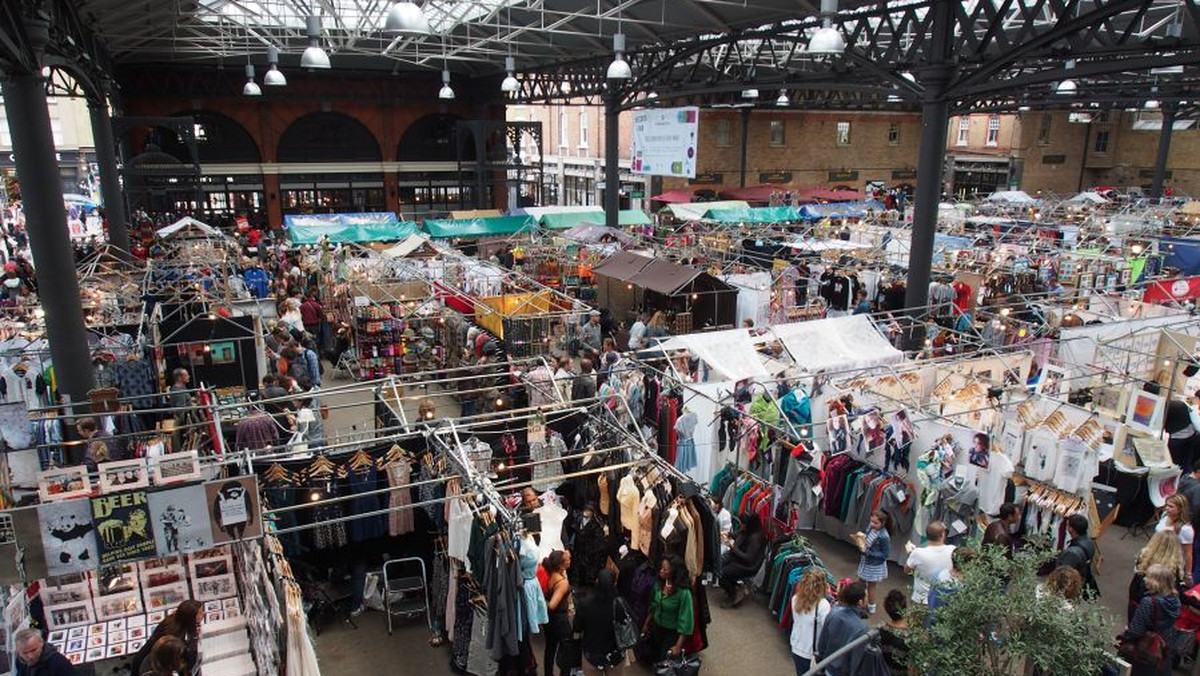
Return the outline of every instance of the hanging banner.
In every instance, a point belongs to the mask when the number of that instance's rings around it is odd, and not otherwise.
[[[213,536],[206,491],[203,485],[198,484],[167,490],[157,491],[149,495],[148,507],[153,529],[157,553],[164,556],[207,549],[213,547]]]
[[[245,476],[211,482],[204,484],[208,511],[211,516],[211,531],[214,545],[221,544],[245,538],[253,538],[260,535],[262,529],[256,476]]]
[[[1143,301],[1150,303],[1166,303],[1174,301],[1182,301],[1200,297],[1200,277],[1188,277],[1167,281],[1154,282],[1145,290]]]
[[[89,499],[73,499],[39,505],[37,509],[41,530],[42,545],[49,575],[56,576],[82,572],[98,567],[99,554],[96,536],[92,521]]]
[[[92,518],[100,551],[99,565],[106,565],[153,556],[156,550],[154,537],[150,523],[147,491],[143,490],[91,497]]]
[[[698,135],[699,108],[695,107],[640,110],[633,115],[632,170],[634,174],[695,178]]]

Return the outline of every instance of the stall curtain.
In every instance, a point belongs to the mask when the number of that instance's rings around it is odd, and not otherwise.
[[[738,291],[736,323],[740,325],[747,319],[751,319],[756,327],[768,326],[769,320],[772,280],[770,272],[757,272],[746,274],[734,274],[721,276],[720,279],[734,286]]]

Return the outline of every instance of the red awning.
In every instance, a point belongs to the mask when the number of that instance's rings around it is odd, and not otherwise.
[[[864,198],[857,190],[835,190],[827,188],[809,188],[796,191],[796,203],[833,202],[845,202],[860,201]]]
[[[652,197],[650,200],[669,204],[682,203],[690,203],[693,199],[693,195],[692,191],[679,189],[668,191],[662,194]]]

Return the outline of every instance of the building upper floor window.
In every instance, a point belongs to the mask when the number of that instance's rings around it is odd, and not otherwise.
[[[888,131],[888,144],[891,146],[898,146],[900,142],[900,136],[901,132],[899,123],[890,123]]]
[[[785,122],[781,120],[771,120],[769,130],[769,145],[772,147],[783,147],[786,145],[785,132]]]
[[[0,146],[8,148],[11,148],[12,144],[12,137],[8,125],[8,121],[6,117],[0,117]]]
[[[1049,145],[1053,118],[1051,114],[1047,113],[1042,114],[1037,140],[1038,145]]]
[[[847,121],[838,121],[836,128],[836,144],[839,146],[847,146],[851,145],[851,122]]]
[[[1094,149],[1094,153],[1101,154],[1107,153],[1109,149],[1110,137],[1110,131],[1106,130],[1101,130],[1096,133],[1093,150]]]
[[[561,112],[559,115],[559,146],[564,148],[569,145],[568,122],[568,117],[566,112]]]
[[[959,118],[959,123],[956,144],[958,146],[966,146],[969,144],[970,122],[970,116],[963,116]]]
[[[986,141],[986,146],[991,147],[996,147],[999,143],[999,134],[1001,125],[999,116],[993,115],[988,118],[988,123]]]
[[[731,120],[725,119],[718,119],[716,129],[716,143],[717,147],[730,147],[732,144],[732,124]]]
[[[588,116],[586,112],[580,112],[579,117],[579,146],[582,148],[588,148],[589,144],[589,137]]]

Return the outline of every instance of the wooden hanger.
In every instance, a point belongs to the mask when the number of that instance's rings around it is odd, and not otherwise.
[[[292,483],[292,478],[291,472],[284,468],[278,463],[273,463],[264,474],[264,479],[269,483]]]
[[[358,472],[375,467],[375,461],[364,449],[360,449],[353,454],[348,462],[349,468],[354,471]]]
[[[320,455],[310,464],[306,471],[307,478],[318,479],[331,478],[337,474],[337,466],[324,455]]]
[[[386,453],[384,457],[380,460],[379,469],[385,469],[391,466],[402,462],[406,462],[409,458],[407,452],[397,444],[393,444]]]

